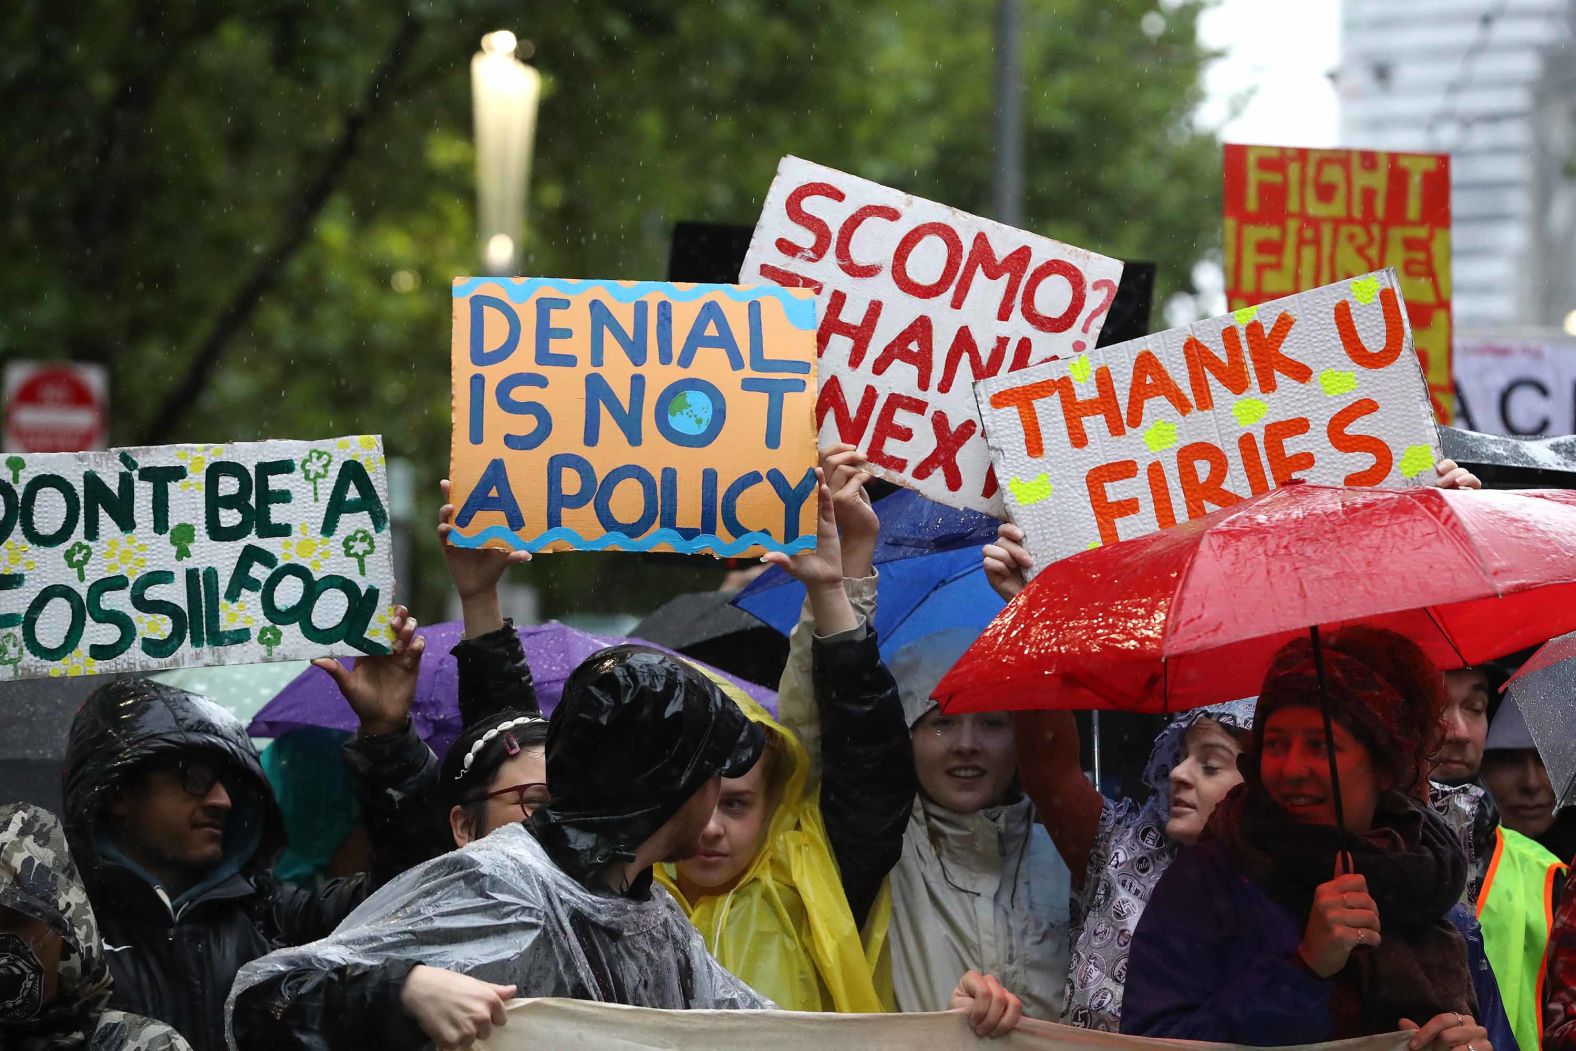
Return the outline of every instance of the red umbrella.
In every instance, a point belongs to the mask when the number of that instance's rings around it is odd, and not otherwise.
[[[1162,532],[1081,554],[1048,566],[1005,608],[937,687],[935,695],[949,713],[1034,708],[1168,712],[1257,693],[1271,655],[1293,637],[1358,622],[1399,632],[1417,642],[1444,669],[1475,664],[1576,629],[1576,493],[1564,491],[1488,491],[1351,489],[1296,483]]]

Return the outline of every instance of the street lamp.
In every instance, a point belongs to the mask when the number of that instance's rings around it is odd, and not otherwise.
[[[471,61],[478,202],[478,239],[484,271],[495,276],[515,274],[523,234],[525,204],[540,91],[540,73],[516,57],[517,37],[506,29],[483,35],[480,50]]]

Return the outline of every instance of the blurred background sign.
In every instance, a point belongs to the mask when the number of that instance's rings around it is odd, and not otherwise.
[[[4,374],[4,424],[3,451],[11,453],[69,452],[104,449],[108,427],[108,373],[103,366],[85,363],[17,361],[6,364]]]

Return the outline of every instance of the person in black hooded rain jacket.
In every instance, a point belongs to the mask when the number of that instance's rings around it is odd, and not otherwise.
[[[361,734],[346,744],[343,757],[357,779],[362,818],[373,845],[373,871],[307,889],[277,881],[268,870],[284,843],[282,819],[245,729],[233,715],[202,697],[144,679],[116,680],[90,695],[72,722],[63,774],[66,832],[99,921],[114,986],[112,1006],[161,1020],[175,1027],[198,1051],[224,1048],[223,1005],[240,966],[281,946],[306,942],[326,934],[379,884],[420,859],[420,844],[409,842],[410,812],[436,781],[436,760],[407,719],[423,642],[414,636],[416,621],[397,609],[393,654],[358,660],[353,670],[323,660],[361,720]]]

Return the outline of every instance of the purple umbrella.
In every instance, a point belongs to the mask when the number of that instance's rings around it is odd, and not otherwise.
[[[461,730],[457,690],[457,664],[450,650],[460,641],[462,626],[457,621],[419,627],[417,634],[427,640],[411,715],[417,731],[441,757]],[[358,721],[328,675],[317,669],[308,667],[257,713],[247,729],[250,736],[272,738],[309,726],[355,732]],[[587,633],[553,620],[545,624],[518,629],[544,715],[551,712],[560,699],[566,679],[583,660],[605,647],[628,642],[641,643],[670,653],[674,652],[639,639]],[[776,715],[776,692],[721,671],[716,672]]]

